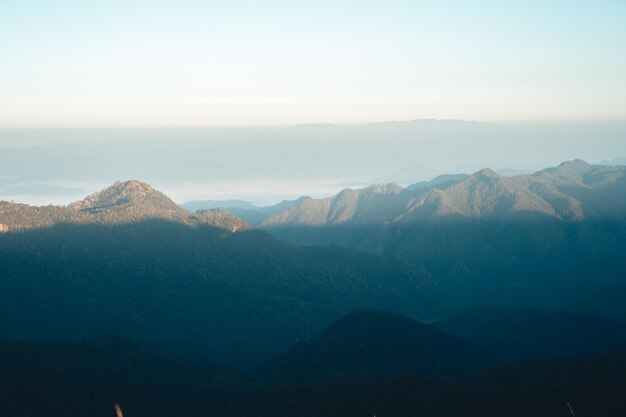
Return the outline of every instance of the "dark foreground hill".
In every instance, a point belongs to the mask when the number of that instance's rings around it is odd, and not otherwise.
[[[422,379],[410,377],[398,377],[368,378],[291,389],[286,391],[274,390],[262,409],[254,415],[266,417],[301,416],[305,417],[324,416],[336,416],[355,417],[359,416],[404,417],[424,416],[435,417],[503,417],[571,417],[570,406],[575,416],[584,417],[598,416],[611,417],[622,417],[626,404],[626,362],[624,352],[603,355],[570,357],[521,363],[502,367],[480,374],[467,377]]]
[[[555,356],[604,352],[626,345],[626,322],[607,319],[594,315],[553,311],[531,310],[500,311],[496,310],[478,310],[468,312],[434,323],[434,326],[448,333],[468,341],[493,357],[505,361],[534,359]]]
[[[317,382],[337,378],[353,378],[369,376],[402,376],[409,375],[423,377],[460,373],[475,370],[486,363],[484,356],[465,342],[430,326],[393,313],[371,310],[358,310],[350,313],[335,323],[314,339],[298,344],[259,370],[260,374],[278,381],[297,383]]]
[[[120,340],[99,340],[79,343],[25,342],[0,342],[0,399],[3,415],[22,416],[115,416],[114,403],[120,403],[127,415],[146,416],[197,415],[201,412],[216,412],[231,408],[226,395],[233,395],[245,379],[227,372],[212,363],[195,363],[172,359],[149,347]]]
[[[229,373],[214,365],[169,358],[152,349],[123,342],[99,341],[95,342],[64,344],[35,342],[0,343],[0,399],[3,415],[30,417],[40,416],[57,417],[115,417],[114,403],[121,404],[125,416],[144,417],[178,416],[183,417],[243,417],[252,415],[262,417],[372,416],[393,417],[431,416],[436,417],[504,417],[571,417],[568,402],[576,416],[621,417],[626,406],[626,355],[622,352],[590,356],[567,357],[509,365],[472,375],[440,378],[392,377],[388,376],[338,380],[312,385],[278,385],[262,380]]]

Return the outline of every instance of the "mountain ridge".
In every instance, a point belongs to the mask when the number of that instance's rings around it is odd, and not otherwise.
[[[430,182],[422,182],[403,188],[397,185],[377,185],[355,190],[345,189],[334,196],[295,204],[283,212],[272,215],[262,223],[261,227],[269,228],[300,224],[320,225],[373,222],[386,223],[409,223],[444,217],[457,216],[469,218],[492,217],[507,217],[532,214],[539,214],[565,221],[580,220],[587,217],[626,217],[626,205],[615,193],[626,198],[626,167],[591,165],[581,160],[565,161],[555,168],[545,169],[530,175],[521,175],[510,177],[500,175],[488,167],[468,176],[462,174],[441,176]],[[363,202],[377,200],[377,204],[368,206]],[[337,207],[341,207],[341,215],[337,215]]]

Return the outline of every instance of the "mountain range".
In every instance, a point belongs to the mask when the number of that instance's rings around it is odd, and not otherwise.
[[[0,282],[0,338],[32,340],[54,337],[60,340],[76,340],[112,336],[152,342],[169,352],[215,358],[229,366],[240,368],[253,366],[297,341],[315,334],[328,323],[354,308],[382,308],[404,313],[414,317],[432,317],[437,309],[437,290],[435,280],[424,268],[391,258],[361,253],[349,249],[321,247],[299,248],[284,243],[263,231],[252,229],[243,221],[224,211],[214,210],[192,213],[180,208],[161,193],[142,183],[132,181],[116,184],[67,207],[32,207],[9,203],[0,205],[0,222],[9,229],[0,236],[0,265],[3,273]]]
[[[623,218],[626,214],[626,169],[622,166],[592,166],[581,160],[574,160],[562,164],[555,168],[546,169],[531,175],[521,175],[510,177],[500,175],[490,169],[484,169],[470,176],[462,174],[440,176],[429,182],[420,182],[405,188],[392,184],[370,186],[356,190],[347,189],[334,196],[325,199],[301,201],[281,213],[271,216],[261,224],[266,228],[295,225],[370,224],[374,223],[407,224],[447,217],[475,218],[540,215],[568,221],[590,218]]]
[[[249,202],[237,200],[219,201],[193,201],[182,205],[189,210],[220,208],[263,228],[271,229],[285,226],[306,225],[370,224],[374,223],[397,224],[408,224],[446,217],[478,218],[512,216],[548,216],[565,221],[581,220],[585,218],[623,218],[626,207],[624,200],[625,169],[623,165],[591,165],[581,160],[574,160],[531,174],[510,176],[499,174],[488,168],[479,171],[472,175],[460,174],[445,174],[428,181],[417,182],[404,188],[393,183],[372,185],[358,189],[345,189],[338,194],[324,199],[301,198],[296,200],[284,201],[273,206],[259,207]]]
[[[520,308],[566,308],[577,311],[576,303],[584,303],[579,294],[616,290],[622,288],[623,254],[626,250],[626,169],[622,166],[593,166],[579,159],[529,175],[504,177],[487,168],[469,176],[448,176],[407,188],[392,184],[372,186],[356,190],[347,189],[334,196],[322,200],[308,199],[268,218],[259,226],[279,238],[297,245],[336,245],[398,258],[424,267],[437,278],[440,287],[449,297],[447,301],[450,313],[478,306],[493,308],[505,306]],[[612,301],[612,311],[620,311],[619,303]]]
[[[328,199],[303,198],[278,204],[258,228],[220,207],[188,211],[142,181],[119,182],[68,206],[32,206],[0,201],[0,397],[5,413],[28,416],[109,416],[118,401],[129,416],[322,416],[520,416],[623,415],[626,395],[626,319],[624,274],[626,246],[625,167],[593,166],[577,159],[531,175],[504,177],[487,168],[472,175],[449,175],[408,187],[386,184],[342,192]],[[240,210],[260,211],[243,205]]]
[[[593,166],[578,159],[529,175],[504,177],[487,168],[471,175],[448,175],[404,188],[393,184],[371,186],[357,190],[345,190],[335,196],[319,200],[305,197],[260,210],[238,209],[265,216],[274,211],[259,227],[280,239],[296,245],[334,245],[385,256],[390,264],[411,265],[434,282],[441,297],[418,314],[422,318],[440,314],[450,314],[474,307],[556,308],[571,311],[609,311],[612,317],[626,317],[626,310],[617,302],[599,294],[620,291],[624,252],[626,248],[626,169],[622,166]],[[141,182],[129,181],[117,183],[72,205],[36,207],[0,201],[0,231],[30,230],[57,225],[63,227],[129,225],[137,228],[138,222],[159,220],[194,228],[205,226],[232,232],[250,231],[246,236],[261,236],[268,241],[279,243],[225,209],[215,208],[192,212],[178,206],[164,194]],[[582,292],[599,295],[586,301],[579,296]],[[240,234],[226,239],[253,240]],[[296,249],[283,245],[277,252]],[[328,255],[339,249],[327,249]],[[264,252],[249,245],[254,252]],[[592,306],[589,300],[599,300]]]

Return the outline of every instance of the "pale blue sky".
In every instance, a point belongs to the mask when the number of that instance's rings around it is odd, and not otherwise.
[[[327,1],[164,1],[0,0],[0,127],[270,125],[324,122],[347,123],[425,118],[447,118],[487,121],[569,120],[626,120],[626,1]]]

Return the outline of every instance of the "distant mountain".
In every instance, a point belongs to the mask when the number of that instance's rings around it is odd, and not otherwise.
[[[484,217],[523,216],[536,214],[549,216],[564,220],[575,220],[587,217],[626,218],[626,167],[592,166],[580,160],[562,163],[559,167],[544,170],[532,175],[504,177],[489,169],[482,170],[470,176],[460,175],[440,176],[430,182],[417,183],[404,189],[395,185],[372,186],[357,190],[344,190],[335,196],[324,199],[305,201],[295,205],[283,212],[269,217],[262,225],[268,228],[299,224],[308,225],[383,223],[409,223],[456,216],[471,218]]]
[[[0,223],[5,231],[29,229],[63,223],[83,223],[116,224],[131,223],[148,219],[161,219],[173,221],[188,225],[195,225],[204,224],[231,230],[242,230],[251,228],[246,222],[222,210],[217,209],[205,210],[200,213],[192,213],[180,207],[166,196],[149,185],[138,181],[117,182],[101,191],[89,196],[82,200],[65,207],[57,206],[34,206],[5,202],[0,202]]]
[[[284,211],[273,215],[262,223],[263,227],[297,224],[310,225],[320,225],[353,222],[354,223],[381,222],[392,216],[395,211],[400,213],[403,197],[403,188],[395,184],[372,185],[358,190],[345,189],[335,196],[320,200],[308,199],[300,201]]]
[[[213,209],[217,208],[226,209],[233,208],[249,210],[256,210],[260,208],[251,202],[243,200],[232,199],[230,200],[202,200],[190,201],[180,205],[187,210],[194,212],[200,210]]]
[[[310,199],[310,197],[303,196],[295,200],[284,200],[274,205],[262,207],[257,207],[253,209],[249,209],[234,207],[225,208],[226,211],[244,220],[252,225],[259,225],[269,217],[277,213],[284,211],[297,204]]]
[[[626,165],[626,157],[621,157],[623,158],[616,158],[614,159],[601,161],[598,165]]]
[[[352,312],[333,324],[320,335],[311,340],[300,343],[260,369],[261,374],[276,380],[296,382],[318,382],[322,380],[334,378],[350,378],[370,376],[395,375],[433,376],[467,371],[485,363],[484,356],[463,341],[430,326],[393,313],[371,310],[358,310]]]
[[[429,181],[423,181],[416,183],[410,185],[405,188],[408,190],[418,190],[432,188],[444,188],[449,185],[451,185],[464,179],[469,176],[466,174],[443,174],[445,175],[440,175]]]
[[[605,319],[599,316],[551,311],[527,310],[500,311],[496,310],[479,310],[465,313],[434,323],[434,326],[460,338],[470,341],[483,351],[502,360],[523,360],[563,355],[598,353],[606,352],[621,346],[626,346],[626,322]]]
[[[260,207],[248,202],[241,200],[234,200],[216,201],[212,200],[198,201],[193,201],[181,205],[188,210],[197,211],[204,211],[208,209],[220,208],[243,220],[252,225],[258,225],[272,215],[286,210],[292,206],[311,198],[303,196],[295,200],[283,200],[282,202],[269,206]]]

